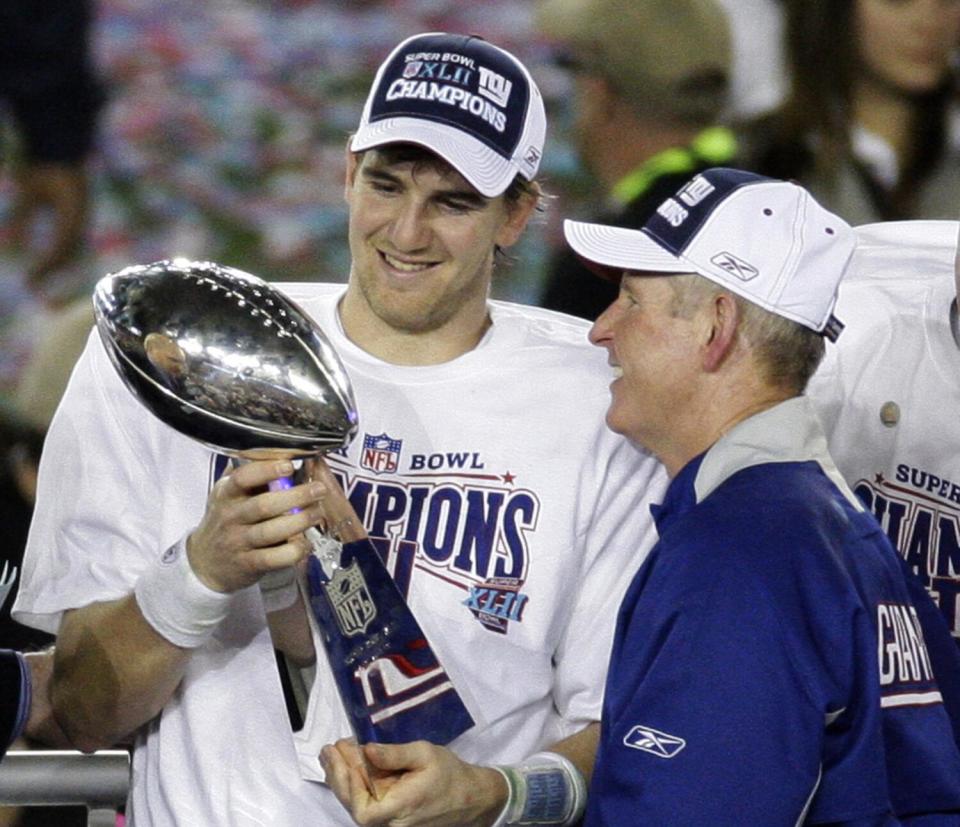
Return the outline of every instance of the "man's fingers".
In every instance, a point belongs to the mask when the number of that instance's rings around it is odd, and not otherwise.
[[[326,776],[326,782],[342,805],[347,809],[351,810],[350,768],[345,758],[335,747],[328,745],[321,750],[321,760]]]
[[[317,516],[315,509],[296,513],[285,512],[272,519],[248,525],[244,535],[244,544],[247,548],[257,550],[267,549],[294,541],[293,538],[303,538],[296,543],[305,550],[310,547],[303,534],[314,523]]]
[[[430,743],[422,741],[403,744],[378,744],[370,743],[363,746],[364,753],[372,765],[378,769],[390,772],[413,769],[424,766],[429,760]]]
[[[320,456],[307,458],[304,463],[307,478],[316,481],[321,482],[330,487],[338,486],[337,481],[325,460]]]
[[[257,496],[242,504],[237,510],[236,516],[239,523],[248,526],[248,536],[252,547],[273,545],[302,532],[321,521],[323,517],[323,509],[303,491],[289,496],[292,492],[276,492],[277,496],[272,493]]]
[[[188,538],[187,548],[191,566],[203,582],[217,591],[230,592],[253,584],[268,572],[297,564],[307,556],[310,546],[304,533],[321,519],[323,513],[316,500],[318,492],[309,484],[276,491],[266,490],[271,481],[294,473],[293,463],[286,460],[262,460],[244,463],[234,468],[217,482],[201,522]]]
[[[342,488],[321,456],[305,461],[305,467],[307,478],[314,481],[318,486],[322,486],[322,492],[317,497],[323,509],[323,517],[326,528],[344,542],[350,542],[362,539],[367,536],[366,530]]]
[[[240,466],[219,481],[216,498],[222,502],[233,500],[239,501],[235,517],[238,522],[252,525],[266,522],[290,512],[309,511],[301,519],[277,526],[271,537],[260,537],[254,545],[268,545],[299,532],[321,521],[325,513],[319,504],[327,489],[322,483],[311,482],[270,490],[264,490],[271,483],[281,478],[289,478],[292,473],[292,465],[285,462],[264,462],[250,462]]]
[[[321,759],[326,775],[326,781],[340,802],[356,816],[361,816],[372,799],[364,774],[363,756],[355,742],[344,740],[334,745],[326,745],[321,752]]]
[[[251,570],[259,573],[263,573],[296,565],[309,553],[309,546],[306,541],[292,540],[288,543],[266,548],[257,548],[245,553],[247,563]]]
[[[253,490],[265,487],[271,482],[282,477],[291,476],[294,472],[293,463],[287,460],[263,460],[242,463],[231,470],[228,476],[221,478],[227,483],[226,487],[233,495],[246,494]]]

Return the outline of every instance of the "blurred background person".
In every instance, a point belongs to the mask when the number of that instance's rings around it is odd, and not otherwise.
[[[45,694],[52,667],[52,653],[44,651],[54,642],[53,636],[18,623],[11,618],[10,611],[18,590],[23,555],[34,503],[38,465],[46,431],[73,368],[93,325],[92,303],[87,297],[49,315],[44,334],[20,375],[18,386],[7,401],[0,400],[0,525],[4,526],[5,538],[0,555],[0,675],[7,688],[0,702],[6,709],[11,734],[20,736],[10,744],[2,744],[16,750],[67,746],[65,737],[50,728],[48,699]],[[0,827],[45,827],[83,827],[87,821],[86,807],[0,807]],[[11,705],[20,701],[18,666],[22,663],[31,669],[34,720],[23,719],[23,731],[14,731],[15,714]],[[8,732],[0,726],[0,741]]]
[[[18,146],[12,154],[8,147],[3,154],[15,181],[15,193],[7,229],[9,241],[26,251],[29,283],[36,287],[75,257],[83,244],[88,222],[88,159],[93,147],[98,117],[103,101],[103,91],[94,74],[90,58],[90,31],[93,15],[92,0],[5,0],[0,6],[0,97],[14,120]]]
[[[781,109],[757,121],[746,130],[748,167],[764,174],[801,181],[828,207],[855,225],[874,221],[914,218],[955,218],[960,211],[960,114],[957,109],[956,53],[960,31],[960,2],[947,0],[786,0],[786,43],[791,89]]]
[[[545,0],[539,4],[537,17],[542,31],[555,42],[559,62],[572,73],[572,141],[581,162],[601,186],[607,206],[597,218],[598,222],[638,229],[662,201],[693,174],[714,165],[731,166],[738,151],[733,133],[719,122],[727,105],[732,57],[729,23],[725,11],[713,0]],[[614,285],[599,284],[566,246],[556,252],[547,270],[541,305],[593,320],[617,295]]]
[[[48,692],[53,662],[51,645],[53,637],[15,622],[11,619],[10,608],[16,595],[26,537],[32,512],[37,470],[44,432],[30,425],[8,405],[0,408],[0,524],[4,526],[5,538],[0,555],[0,757],[9,749],[21,750],[33,747],[52,748],[68,748],[68,743],[53,718]],[[0,827],[43,827],[48,824],[60,827],[83,827],[86,823],[86,807],[0,807]]]
[[[768,114],[782,104],[788,87],[786,60],[784,52],[784,38],[785,16],[782,0],[716,0],[728,15],[732,47],[732,61],[727,113],[730,120],[742,121]]]
[[[94,324],[93,304],[90,296],[84,295],[47,314],[45,319],[43,334],[32,349],[23,367],[18,373],[17,383],[11,394],[11,404],[17,416],[37,434],[45,434],[68,382],[75,363],[82,352]]]

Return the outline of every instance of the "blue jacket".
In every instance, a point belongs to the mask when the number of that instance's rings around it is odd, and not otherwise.
[[[586,825],[791,825],[804,823],[893,824],[917,814],[954,812],[929,823],[960,824],[960,756],[898,558],[880,528],[845,485],[830,460],[821,428],[805,399],[797,397],[742,422],[676,476],[655,515],[661,539],[637,573],[621,607],[605,693],[600,747],[588,801]]]

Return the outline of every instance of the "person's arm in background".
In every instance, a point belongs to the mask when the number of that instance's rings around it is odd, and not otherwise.
[[[52,647],[44,651],[23,653],[21,657],[29,675],[31,703],[22,735],[31,741],[48,747],[66,748],[72,745],[54,716],[50,695],[50,687],[53,673],[54,651]]]
[[[53,649],[41,652],[23,653],[12,650],[0,650],[0,686],[2,690],[2,701],[0,705],[0,758],[16,739],[22,736],[45,746],[65,748],[71,745],[56,721],[50,701],[49,690],[53,667]]]
[[[29,672],[20,653],[10,650],[0,650],[0,747],[3,755],[12,743],[23,732],[30,703],[30,693],[31,689]]]

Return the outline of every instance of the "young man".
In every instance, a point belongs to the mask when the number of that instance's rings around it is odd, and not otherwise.
[[[429,33],[401,43],[380,68],[351,147],[346,185],[353,264],[348,285],[287,285],[289,294],[324,328],[351,375],[361,421],[358,439],[329,461],[477,724],[450,745],[464,761],[514,762],[561,740],[574,760],[593,743],[615,607],[625,588],[630,550],[651,545],[652,526],[636,486],[657,498],[661,472],[657,463],[602,427],[608,371],[586,340],[585,324],[548,312],[488,300],[496,251],[518,240],[535,205],[545,123],[541,97],[527,70],[512,56],[478,38]],[[286,712],[258,582],[264,574],[294,565],[306,552],[300,533],[322,515],[323,484],[315,482],[267,494],[265,484],[292,471],[285,461],[249,462],[215,483],[216,456],[142,413],[92,338],[52,425],[40,474],[38,506],[16,610],[20,619],[58,633],[54,704],[67,730],[82,749],[102,747],[131,732],[136,740],[130,809],[137,824],[330,825],[349,823],[349,817],[325,785],[317,747],[350,733],[327,666],[321,655],[298,756]],[[484,788],[461,790],[441,806],[460,812],[464,796],[484,798],[476,811],[497,813],[506,795],[498,773],[477,770]]]
[[[587,805],[586,825],[632,824],[637,813],[650,824],[690,825],[831,823],[856,824],[919,823],[960,824],[960,760],[915,610],[894,549],[836,470],[804,386],[840,327],[833,315],[837,286],[855,244],[852,229],[796,185],[719,168],[696,176],[662,205],[642,231],[567,222],[566,237],[578,254],[622,279],[620,297],[595,323],[591,336],[619,370],[606,418],[609,426],[660,457],[672,478],[663,503],[654,512],[660,540],[640,568],[621,607],[605,692],[600,744]]]

